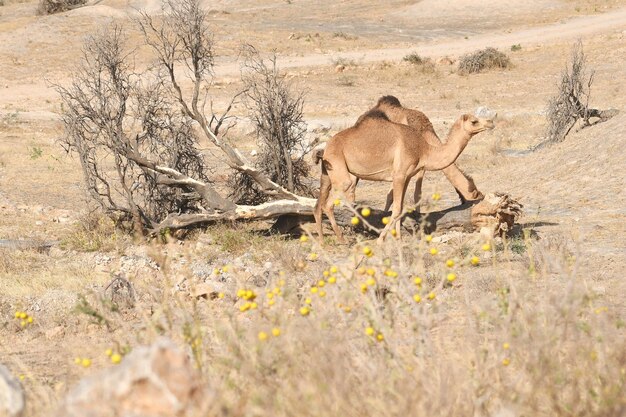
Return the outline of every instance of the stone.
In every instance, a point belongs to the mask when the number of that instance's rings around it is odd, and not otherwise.
[[[193,368],[189,356],[184,353],[169,339],[162,339],[149,346],[138,347],[125,357],[120,365],[110,367],[83,379],[69,392],[56,415],[62,417],[185,417],[207,415],[213,392],[203,385],[199,372]]]
[[[23,390],[17,378],[16,379],[4,365],[0,364],[0,416],[14,417],[18,417],[23,414],[25,406],[25,399]]]
[[[494,120],[497,116],[497,112],[485,106],[481,106],[475,109],[474,115],[477,117]]]
[[[441,57],[439,58],[435,61],[437,65],[453,65],[455,61],[452,59],[446,56],[445,57]]]

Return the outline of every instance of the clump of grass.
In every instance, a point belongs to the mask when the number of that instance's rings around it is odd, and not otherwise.
[[[350,35],[345,33],[346,32],[339,31],[341,32],[337,32],[333,33],[333,38],[338,38],[346,40],[356,40],[358,37],[354,35]]]
[[[403,59],[404,62],[407,62],[418,68],[421,73],[430,74],[435,73],[436,69],[435,64],[431,58],[427,57],[421,57],[418,53],[414,52],[413,53],[406,55]]]
[[[355,67],[359,65],[359,64],[356,60],[344,57],[337,57],[331,59],[331,62],[334,67],[340,66],[349,67]]]
[[[511,46],[510,50],[514,52],[517,51],[521,50],[522,49],[521,44],[515,44]]]
[[[85,5],[87,0],[40,0],[39,5],[37,10],[39,14],[44,15],[53,14],[68,11]]]
[[[81,252],[90,252],[99,251],[108,252],[121,249],[130,242],[130,238],[117,229],[114,222],[107,217],[94,212],[92,212],[81,218],[74,226],[71,232],[62,239],[61,245],[64,249],[75,250]]]
[[[478,73],[490,69],[498,68],[503,69],[510,68],[512,64],[509,57],[505,54],[492,47],[488,47],[488,48],[474,52],[474,53],[463,56],[459,62],[459,74],[465,74]]]

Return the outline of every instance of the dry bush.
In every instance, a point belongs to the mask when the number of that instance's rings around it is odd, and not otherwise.
[[[503,69],[510,68],[511,64],[510,58],[505,54],[492,47],[488,47],[488,48],[474,52],[474,53],[466,55],[460,58],[459,63],[459,74],[465,74],[478,73],[488,69],[499,68]]]
[[[295,90],[280,72],[276,64],[276,55],[264,60],[253,46],[247,44],[243,49],[244,62],[242,69],[242,79],[245,87],[244,102],[255,128],[259,150],[255,166],[269,178],[291,192],[306,195],[311,195],[308,179],[309,173],[309,166],[305,159],[306,155],[312,150],[306,139],[306,124],[303,118],[304,94]],[[248,174],[242,172],[235,174],[231,181],[232,191],[231,196],[240,204],[261,204],[269,198]]]
[[[85,0],[40,0],[37,10],[38,14],[45,15],[58,13],[68,11],[85,5],[88,2]]]
[[[403,61],[407,62],[417,67],[421,73],[430,74],[436,72],[436,67],[434,63],[431,58],[427,57],[423,57],[415,52],[410,54],[403,57]]]

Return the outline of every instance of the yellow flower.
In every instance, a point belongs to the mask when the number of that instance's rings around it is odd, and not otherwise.
[[[371,212],[370,208],[366,207],[361,210],[361,215],[364,217],[368,217],[371,213]]]
[[[223,299],[225,296],[225,294],[221,292],[219,293],[218,294],[218,299]]]
[[[381,342],[384,340],[384,337],[382,333],[378,333],[376,338],[377,338],[378,341]]]
[[[366,268],[362,266],[357,269],[357,273],[360,275],[362,275],[366,273]]]
[[[273,299],[272,299],[268,301],[268,305],[271,306],[273,306],[275,304],[275,300]]]
[[[246,293],[246,290],[242,289],[239,289],[236,294],[238,298],[242,298],[245,297]]]
[[[22,319],[26,319],[28,317],[27,313],[23,312],[20,312],[19,318]]]
[[[420,303],[422,299],[420,295],[418,294],[414,294],[413,297],[413,299],[416,303]]]
[[[262,331],[258,333],[258,339],[263,342],[263,341],[267,340],[268,336],[268,334],[266,332]]]
[[[91,366],[91,360],[87,358],[83,358],[80,363],[83,367],[87,368]]]
[[[446,262],[446,266],[449,267],[453,267],[455,264],[454,260],[450,259],[449,258]]]
[[[247,300],[252,300],[256,298],[256,294],[251,290],[247,290],[244,297]]]
[[[273,299],[274,297],[274,295],[271,291],[267,293],[267,298],[269,299]]]
[[[432,199],[435,201],[437,201],[441,199],[441,195],[439,193],[435,193],[432,195]]]
[[[362,293],[366,293],[368,289],[368,288],[367,284],[361,284],[360,288]]]
[[[27,321],[23,320],[22,320],[20,324],[21,327],[26,327],[27,323],[28,325]]]
[[[310,305],[312,303],[312,299],[311,298],[307,298],[304,300],[305,304]]]
[[[366,272],[366,274],[370,276],[374,276],[376,271],[372,268],[368,268],[365,272]]]
[[[351,224],[354,226],[358,225],[360,221],[358,217],[355,216],[351,218]]]
[[[80,357],[76,357],[74,360],[75,365],[76,364],[80,364],[81,363],[81,359]]]
[[[275,287],[272,291],[273,294],[276,295],[280,295],[281,293],[281,289],[279,287]],[[280,283],[279,284],[280,286]]]
[[[32,316],[29,316],[27,319],[27,323],[32,324],[34,320]]]
[[[426,235],[425,238],[426,242],[430,243],[433,239],[433,236],[430,234]]]
[[[345,306],[344,308],[343,306],[343,311],[346,313],[350,313],[351,311],[351,307],[347,306]]]
[[[436,295],[434,292],[430,292],[427,297],[428,297],[429,300],[431,300],[435,299]]]
[[[331,273],[327,270],[325,270],[324,269],[323,274],[324,277],[328,277],[330,274]]]
[[[121,362],[122,358],[122,356],[118,353],[116,353],[111,355],[110,359],[113,364],[118,364]]]
[[[317,259],[318,258],[318,254],[314,252],[311,252],[309,256],[309,260],[313,261]]]
[[[239,310],[242,312],[244,312],[250,309],[250,304],[251,303],[247,302],[241,305],[240,304]]]
[[[306,316],[309,315],[310,311],[311,310],[307,307],[305,306],[300,308],[299,312],[302,316]]]
[[[275,338],[276,337],[280,336],[281,332],[282,331],[278,328],[276,327],[272,329],[272,334]]]
[[[334,205],[337,206],[339,206],[341,204],[341,200],[339,199],[335,199],[334,201]]]
[[[370,278],[366,280],[366,284],[369,286],[373,286],[376,285],[376,280],[374,278]]]
[[[220,271],[218,268],[214,268],[213,273],[213,275],[217,275],[221,272]]]
[[[280,287],[284,286],[286,282],[285,281],[284,279],[280,279],[278,282],[278,286]],[[284,275],[284,272],[281,271],[280,275]]]
[[[422,278],[418,277],[415,277],[414,280],[414,284],[417,286],[421,286],[422,282]]]
[[[375,331],[374,328],[370,327],[367,327],[365,330],[365,334],[369,336],[370,336],[374,335]]]
[[[334,265],[330,267],[330,272],[331,274],[335,274],[339,271],[338,270],[337,266]]]
[[[389,269],[387,269],[384,273],[384,275],[388,276],[393,278],[398,276],[398,273],[396,271]]]
[[[488,243],[486,243],[482,245],[482,250],[485,251],[490,251],[491,249],[491,245]]]
[[[508,342],[504,342],[506,343],[503,343],[503,349],[508,350],[510,348],[510,344]]]
[[[26,377],[24,374],[20,374],[19,377],[20,381],[24,381]]]
[[[449,273],[447,276],[448,283],[449,282],[453,282],[457,277],[455,273]]]
[[[389,224],[390,220],[390,218],[388,217],[383,217],[382,219],[382,223],[385,225]]]
[[[433,248],[435,247],[431,248],[429,252],[430,252],[431,256],[432,254],[433,256],[438,254],[438,252],[437,248]]]
[[[230,266],[229,265],[225,265],[222,269],[222,271],[226,273],[229,272],[230,268]]]
[[[480,258],[476,256],[473,256],[470,261],[472,265],[476,266],[479,265],[480,261]]]
[[[258,304],[256,302],[252,302],[251,304],[250,302],[250,309],[256,309],[258,308]]]
[[[311,287],[310,292],[315,294],[316,293],[318,292],[318,287],[314,286],[315,287]]]
[[[304,243],[308,241],[308,236],[306,235],[301,235],[300,240],[300,242]]]
[[[319,282],[318,280],[317,286],[320,287],[324,287],[325,285],[325,281],[321,280]]]
[[[510,363],[510,359],[508,358],[504,358],[502,361],[502,365],[504,366],[508,366]]]
[[[110,348],[109,348],[105,350],[105,355],[109,357],[111,357],[113,353],[113,350]]]
[[[390,231],[391,235],[395,237],[397,234],[397,233],[396,229],[393,229]]]
[[[326,293],[327,292],[322,290],[320,291],[319,291],[318,295],[321,297],[325,297]]]
[[[330,276],[328,279],[328,283],[331,284],[337,283],[336,282],[336,277],[334,276]]]
[[[21,312],[17,311],[16,310],[14,317],[17,319],[21,318]]]
[[[363,248],[363,254],[369,257],[371,257],[373,254],[372,249],[368,246],[367,246]]]

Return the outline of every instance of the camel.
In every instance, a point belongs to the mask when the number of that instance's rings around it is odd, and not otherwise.
[[[383,96],[378,101],[376,105],[372,110],[378,110],[384,113],[390,121],[406,125],[420,132],[425,140],[431,145],[436,146],[441,144],[441,140],[437,135],[432,124],[428,118],[423,112],[403,107],[398,99],[393,96]],[[460,199],[462,204],[468,201],[481,200],[484,196],[477,188],[472,178],[463,173],[454,163],[448,167],[442,170],[443,173],[455,189]],[[421,193],[424,170],[415,175],[416,180],[414,192],[414,204],[417,206],[421,198]],[[391,206],[393,199],[393,190],[389,190],[384,211],[388,211]],[[359,122],[360,118],[356,121]]]
[[[385,113],[379,110],[372,110],[361,117],[355,125],[338,133],[329,140],[322,157],[322,173],[320,183],[320,193],[314,212],[319,238],[322,239],[322,211],[328,217],[334,232],[340,242],[345,241],[334,216],[334,201],[330,197],[332,192],[342,194],[349,203],[354,203],[354,196],[357,179],[392,182],[393,204],[391,219],[379,237],[379,242],[384,240],[391,227],[395,226],[398,238],[400,234],[400,225],[399,218],[402,212],[404,197],[408,183],[412,177],[425,171],[443,170],[453,164],[473,136],[483,131],[495,127],[492,120],[478,118],[468,114],[463,115],[452,125],[446,144],[432,145],[424,137],[424,132],[399,123],[392,122]]]

